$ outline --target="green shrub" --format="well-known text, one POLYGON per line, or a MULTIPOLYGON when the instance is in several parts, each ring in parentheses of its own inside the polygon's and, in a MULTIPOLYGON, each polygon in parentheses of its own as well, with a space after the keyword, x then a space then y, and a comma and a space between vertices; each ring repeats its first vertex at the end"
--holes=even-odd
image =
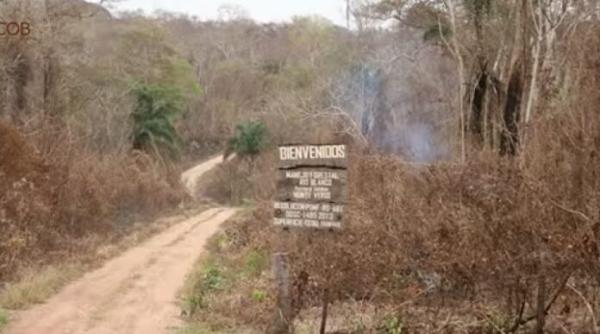
POLYGON ((221 286, 223 281, 223 277, 220 271, 217 267, 211 266, 207 266, 204 271, 203 278, 203 286, 206 291, 211 291, 219 289, 221 286))
POLYGON ((4 327, 5 327, 8 322, 8 315, 6 311, 2 309, 0 309, 0 333, 4 327))
POLYGON ((204 293, 201 291, 195 291, 197 292, 186 296, 183 300, 183 304, 182 309, 184 315, 190 316, 195 314, 198 309, 202 309, 206 306, 204 293))
POLYGON ((160 149, 166 149, 172 153, 177 153, 181 140, 175 128, 172 123, 175 116, 181 113, 183 109, 183 99, 179 89, 167 86, 159 85, 143 85, 139 84, 131 91, 136 99, 136 104, 134 112, 132 113, 133 123, 133 148, 139 150, 153 151, 158 154, 160 149))
POLYGON ((178 334, 208 334, 215 333, 208 329, 204 326, 196 324, 192 324, 192 325, 187 326, 176 331, 175 333, 178 334))
POLYGON ((255 122, 252 121, 240 124, 236 128, 234 136, 229 139, 225 156, 227 157, 233 153, 234 153, 243 158, 250 158, 252 159, 262 151, 267 145, 267 135, 268 133, 266 125, 262 122, 255 122))
POLYGON ((258 275, 264 270, 267 265, 268 260, 264 252, 257 250, 253 250, 246 255, 245 258, 244 273, 248 275, 258 275))
POLYGON ((266 292, 262 290, 254 289, 251 294, 251 299, 256 302, 259 303, 263 302, 266 298, 267 294, 266 292))
POLYGON ((384 318, 380 326, 378 327, 377 332, 379 334, 403 334, 405 333, 404 329, 404 325, 401 319, 396 316, 392 315, 384 318))
POLYGON ((205 308, 207 306, 207 302, 206 298, 209 293, 221 289, 225 280, 222 271, 210 262, 203 265, 202 269, 194 273, 189 279, 191 288, 186 289, 189 291, 184 292, 183 303, 183 310, 186 315, 193 315, 199 309, 205 308))

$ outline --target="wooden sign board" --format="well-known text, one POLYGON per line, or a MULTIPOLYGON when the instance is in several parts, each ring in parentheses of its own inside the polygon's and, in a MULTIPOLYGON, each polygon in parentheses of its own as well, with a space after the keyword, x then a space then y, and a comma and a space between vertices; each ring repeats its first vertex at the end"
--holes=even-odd
POLYGON ((324 229, 341 228, 346 201, 347 169, 347 145, 285 145, 278 148, 279 166, 277 173, 277 192, 274 207, 274 225, 285 227, 298 227, 324 229))

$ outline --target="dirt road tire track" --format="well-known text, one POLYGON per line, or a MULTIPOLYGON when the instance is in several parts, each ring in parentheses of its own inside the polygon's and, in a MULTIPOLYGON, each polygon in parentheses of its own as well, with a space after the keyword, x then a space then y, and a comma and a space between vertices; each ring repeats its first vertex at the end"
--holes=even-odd
MULTIPOLYGON (((236 210, 231 208, 214 208, 181 222, 141 244, 127 251, 120 256, 107 262, 103 267, 87 274, 64 289, 45 303, 34 307, 15 316, 3 333, 10 334, 159 334, 172 333, 172 329, 179 325, 179 309, 176 303, 176 295, 183 283, 186 275, 201 254, 207 239, 217 231, 222 223, 235 214, 236 210)), ((217 164, 218 159, 213 159, 198 167, 191 173, 187 173, 187 181, 195 184, 196 178, 217 164)))

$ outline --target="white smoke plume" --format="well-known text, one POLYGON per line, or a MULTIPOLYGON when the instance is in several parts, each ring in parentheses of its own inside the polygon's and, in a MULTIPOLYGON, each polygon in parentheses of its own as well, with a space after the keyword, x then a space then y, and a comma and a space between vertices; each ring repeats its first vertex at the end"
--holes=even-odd
POLYGON ((411 162, 427 163, 451 158, 453 148, 451 141, 452 133, 457 130, 452 105, 453 96, 449 95, 456 75, 449 56, 445 55, 442 48, 424 43, 420 31, 407 30, 400 32, 390 33, 387 40, 372 51, 365 61, 340 77, 338 82, 336 95, 343 110, 348 113, 362 133, 374 147, 385 153, 396 154, 411 162))

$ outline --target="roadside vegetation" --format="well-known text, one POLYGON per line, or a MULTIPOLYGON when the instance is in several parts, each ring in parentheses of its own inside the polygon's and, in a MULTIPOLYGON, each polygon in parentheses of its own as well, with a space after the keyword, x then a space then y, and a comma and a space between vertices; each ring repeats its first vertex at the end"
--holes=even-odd
POLYGON ((81 275, 85 267, 81 264, 60 264, 55 266, 48 266, 42 269, 35 269, 27 273, 23 273, 19 278, 18 283, 10 284, 0 294, 0 307, 12 310, 20 309, 35 304, 41 303, 54 294, 67 283, 81 275))
POLYGON ((263 323, 269 318, 274 296, 271 291, 270 282, 268 278, 269 255, 265 246, 260 243, 260 231, 249 225, 254 222, 247 216, 252 215, 253 209, 247 209, 226 223, 223 231, 212 237, 207 247, 207 254, 198 263, 195 269, 188 277, 180 295, 181 308, 185 318, 193 324, 199 324, 200 328, 208 333, 262 333, 255 325, 263 323), (246 230, 244 234, 238 233, 242 229, 246 230))
MULTIPOLYGON (((597 224, 599 180, 596 174, 599 120, 594 109, 599 97, 597 81, 598 18, 583 14, 592 3, 556 2, 522 6, 517 2, 487 1, 447 1, 436 6, 421 2, 385 2, 361 9, 367 12, 355 18, 368 24, 375 14, 396 19, 398 36, 407 44, 415 30, 422 37, 421 62, 435 62, 437 67, 421 68, 419 76, 401 76, 395 71, 413 69, 416 64, 388 63, 375 72, 366 65, 356 72, 351 67, 347 75, 357 77, 368 100, 348 98, 356 92, 351 84, 336 86, 338 100, 333 100, 329 90, 323 106, 304 120, 331 120, 331 124, 316 123, 312 129, 330 128, 321 134, 311 133, 308 139, 298 132, 278 137, 279 126, 267 123, 277 143, 312 141, 323 142, 345 141, 351 145, 350 201, 343 231, 328 235, 310 232, 285 233, 270 226, 273 178, 269 176, 277 164, 270 148, 257 157, 253 177, 247 177, 236 163, 228 163, 215 172, 210 194, 222 201, 255 203, 214 240, 246 240, 242 248, 210 248, 209 261, 198 266, 226 276, 235 288, 201 290, 195 293, 210 301, 186 313, 194 321, 217 333, 249 325, 257 333, 270 333, 275 307, 274 284, 267 264, 258 277, 241 279, 241 259, 259 248, 269 255, 284 244, 291 257, 295 333, 316 333, 320 325, 324 290, 330 301, 327 333, 594 333, 598 331, 597 224), (432 97, 441 90, 452 95, 439 98, 447 104, 433 108, 424 101, 412 111, 406 101, 420 101, 407 86, 418 87, 432 97), (427 53, 431 46, 445 53, 441 60, 427 53), (339 119, 335 109, 324 112, 330 102, 344 112, 339 119), (447 61, 458 70, 444 72, 447 61), (363 103, 358 111, 347 101, 363 103)), ((388 40, 391 55, 410 58, 410 52, 388 40)), ((202 285, 206 275, 189 278, 202 285)), ((372 50, 385 59, 385 47, 372 50)))
POLYGON ((0 331, 2 331, 4 327, 5 327, 8 322, 8 313, 1 308, 0 309, 0 331))

